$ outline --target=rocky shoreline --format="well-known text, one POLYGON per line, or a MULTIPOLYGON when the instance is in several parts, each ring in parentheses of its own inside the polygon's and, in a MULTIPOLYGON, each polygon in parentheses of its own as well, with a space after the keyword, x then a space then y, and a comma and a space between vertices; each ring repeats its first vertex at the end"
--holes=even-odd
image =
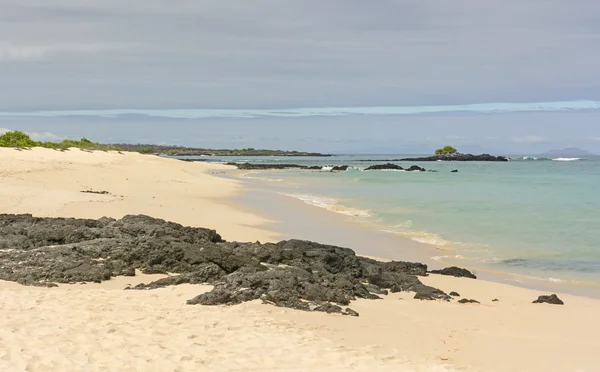
MULTIPOLYGON (((146 274, 161 274, 178 273, 153 282, 125 288, 131 290, 148 290, 182 284, 210 284, 215 288, 186 301, 191 305, 233 305, 260 299, 263 303, 307 311, 318 311, 355 316, 360 314, 348 307, 357 298, 377 300, 391 292, 415 292, 414 299, 453 301, 457 293, 448 294, 441 290, 424 284, 418 278, 432 273, 472 279, 477 279, 474 274, 465 269, 453 267, 429 271, 426 264, 400 261, 382 262, 356 255, 351 249, 299 240, 290 240, 273 243, 228 242, 212 229, 188 227, 143 215, 128 215, 119 220, 105 217, 97 220, 68 218, 40 218, 27 214, 0 214, 0 280, 11 281, 27 286, 56 287, 57 283, 70 284, 105 281, 117 276, 136 276, 136 269, 146 274)), ((535 302, 563 304, 555 295, 541 296, 535 302)), ((479 303, 478 301, 462 298, 458 303, 479 303)))
POLYGON ((259 243, 226 242, 215 230, 188 227, 142 215, 129 215, 119 220, 111 219, 37 218, 27 214, 18 215, 2 214, 0 220, 0 279, 31 286, 55 287, 59 283, 103 282, 117 276, 134 276, 137 269, 147 274, 178 274, 150 283, 142 284, 130 289, 142 290, 186 283, 214 285, 214 289, 189 300, 187 304, 217 305, 221 304, 232 305, 260 298, 265 303, 307 311, 322 311, 358 315, 347 307, 353 299, 361 298, 377 300, 389 292, 411 291, 416 299, 449 301, 453 298, 441 290, 423 284, 417 277, 429 275, 426 264, 396 261, 382 262, 358 256, 351 249, 298 240, 290 240, 277 243, 259 243))

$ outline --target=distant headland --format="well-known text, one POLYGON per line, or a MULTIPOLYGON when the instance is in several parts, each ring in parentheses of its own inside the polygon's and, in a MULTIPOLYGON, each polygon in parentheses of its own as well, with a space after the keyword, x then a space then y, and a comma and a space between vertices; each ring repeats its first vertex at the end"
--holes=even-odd
POLYGON ((593 156, 594 154, 584 150, 574 147, 570 147, 562 149, 553 149, 543 153, 539 156, 548 157, 576 157, 593 156))
POLYGON ((26 133, 19 131, 11 131, 0 135, 0 147, 12 147, 18 149, 24 149, 36 147, 40 147, 64 151, 70 148, 78 148, 86 150, 119 151, 123 151, 136 152, 144 154, 175 156, 285 156, 296 157, 300 156, 311 157, 328 157, 333 155, 311 152, 258 149, 251 148, 239 149, 210 149, 148 144, 103 144, 92 141, 86 138, 79 140, 64 140, 60 142, 47 142, 35 141, 26 133))

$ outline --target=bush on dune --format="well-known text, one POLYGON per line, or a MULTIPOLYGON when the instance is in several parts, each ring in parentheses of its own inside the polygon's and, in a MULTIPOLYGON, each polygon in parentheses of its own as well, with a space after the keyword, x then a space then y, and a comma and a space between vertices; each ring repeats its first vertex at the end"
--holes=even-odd
POLYGON ((52 149, 63 150, 70 148, 77 148, 89 150, 100 150, 107 151, 111 150, 116 151, 120 150, 118 147, 110 145, 106 145, 93 142, 86 138, 82 138, 80 141, 66 139, 60 142, 41 142, 32 140, 26 133, 19 131, 13 131, 11 132, 7 132, 0 136, 0 147, 8 147, 23 148, 40 147, 52 149))
POLYGON ((43 143, 32 140, 28 135, 23 132, 19 131, 15 131, 11 132, 7 132, 0 137, 0 147, 16 147, 20 148, 25 147, 37 147, 42 145, 43 143))

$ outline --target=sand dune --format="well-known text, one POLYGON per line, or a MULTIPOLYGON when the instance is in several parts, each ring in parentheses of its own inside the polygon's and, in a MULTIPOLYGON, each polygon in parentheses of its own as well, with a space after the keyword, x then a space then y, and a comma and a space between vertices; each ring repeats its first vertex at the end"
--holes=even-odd
MULTIPOLYGON (((411 293, 391 294, 383 300, 359 300, 351 306, 361 314, 359 318, 289 310, 253 302, 231 307, 188 306, 184 302, 210 287, 186 285, 149 291, 123 291, 125 285, 151 281, 148 275, 115 279, 100 284, 66 285, 51 289, 23 287, 14 283, 0 282, 0 371, 405 371, 596 371, 600 369, 600 340, 599 300, 560 294, 566 305, 530 304, 541 292, 477 280, 451 278, 432 275, 422 279, 424 283, 477 300, 482 304, 461 304, 413 300, 411 293)), ((230 202, 242 189, 236 181, 211 176, 219 167, 129 153, 70 151, 0 149, 0 213, 30 213, 38 216, 99 217, 142 213, 188 225, 214 228, 228 240, 275 240, 278 234, 270 229, 269 221, 230 202), (108 191, 107 195, 80 192, 85 190, 108 191)))

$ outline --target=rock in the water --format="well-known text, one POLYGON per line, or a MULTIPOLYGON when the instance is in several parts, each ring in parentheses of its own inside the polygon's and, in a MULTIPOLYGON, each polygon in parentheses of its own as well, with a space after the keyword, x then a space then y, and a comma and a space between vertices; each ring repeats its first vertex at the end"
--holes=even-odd
POLYGON ((475 301, 477 300, 462 298, 464 299, 459 300, 458 302, 462 304, 469 303, 475 303, 479 304, 481 302, 475 301))
POLYGON ((453 291, 448 294, 451 296, 456 297, 460 297, 460 294, 454 291, 453 291))
POLYGON ((378 164, 370 166, 364 169, 365 171, 376 170, 403 170, 404 168, 398 165, 390 163, 387 163, 383 164, 378 164))
POLYGON ((551 294, 553 295, 543 295, 539 296, 537 300, 533 301, 533 303, 545 303, 559 305, 564 305, 564 302, 558 298, 559 297, 555 294, 551 294))
POLYGON ((263 164, 251 163, 245 162, 247 163, 240 163, 230 162, 225 164, 235 166, 239 169, 244 170, 268 170, 275 169, 279 170, 288 169, 318 170, 322 170, 322 166, 310 166, 295 164, 263 164))
POLYGON ((346 165, 341 165, 343 166, 333 166, 331 170, 331 172, 340 171, 345 171, 350 167, 346 165))
POLYGON ((458 170, 456 169, 452 170, 451 169, 451 173, 458 173, 458 170))
POLYGON ((408 171, 413 171, 423 172, 427 171, 423 168, 416 165, 414 165, 405 170, 408 171))
POLYGON ((0 215, 0 280, 16 281, 24 285, 39 286, 56 286, 56 283, 99 282, 121 275, 133 276, 137 270, 147 273, 175 273, 179 274, 128 289, 152 289, 185 283, 214 285, 213 290, 189 300, 187 304, 220 305, 232 305, 259 299, 268 304, 308 311, 315 308, 319 311, 334 312, 357 316, 353 310, 340 310, 356 298, 377 299, 389 292, 415 292, 415 298, 424 300, 451 299, 444 291, 422 284, 416 275, 427 275, 427 265, 397 261, 385 263, 358 256, 350 249, 300 240, 288 240, 273 244, 226 242, 213 230, 189 227, 146 216, 126 216, 119 220, 104 218, 98 220, 63 218, 36 218, 30 215, 0 215))
POLYGON ((443 275, 458 277, 464 277, 469 278, 476 279, 476 276, 469 271, 465 269, 456 267, 451 267, 445 268, 441 270, 431 270, 430 273, 433 273, 443 275))
POLYGON ((500 300, 497 299, 493 299, 492 302, 497 302, 500 300))

